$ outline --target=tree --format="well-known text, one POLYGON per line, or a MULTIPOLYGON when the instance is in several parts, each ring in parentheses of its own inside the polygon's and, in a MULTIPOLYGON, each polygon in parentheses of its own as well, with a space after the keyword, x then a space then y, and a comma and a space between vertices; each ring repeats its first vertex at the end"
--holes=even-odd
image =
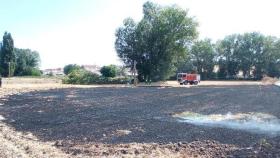
POLYGON ((108 77, 116 77, 118 70, 117 66, 113 65, 108 65, 110 66, 103 66, 100 71, 100 73, 103 75, 101 76, 108 77))
POLYGON ((13 49, 14 51, 14 42, 12 37, 10 33, 6 32, 5 31, 3 38, 3 43, 1 49, 1 56, 0 65, 2 69, 1 71, 2 71, 1 73, 4 77, 11 76, 14 74, 15 66, 15 55, 13 49))
POLYGON ((133 67, 134 63, 137 59, 136 38, 136 23, 130 18, 128 18, 124 20, 124 27, 120 27, 116 32, 116 36, 117 38, 115 42, 115 48, 117 52, 119 57, 122 59, 125 65, 131 68, 133 67))
POLYGON ((191 55, 189 54, 188 53, 187 57, 183 58, 182 57, 180 61, 178 61, 177 72, 178 73, 187 72, 192 73, 196 73, 197 70, 195 66, 194 65, 194 64, 191 60, 191 55))
POLYGON ((239 71, 237 58, 236 58, 238 42, 239 35, 235 34, 227 36, 222 40, 217 42, 216 47, 216 48, 218 52, 218 57, 217 57, 219 68, 218 77, 221 78, 234 78, 238 72, 239 71))
POLYGON ((64 66, 63 70, 65 75, 67 75, 71 73, 72 71, 81 69, 81 66, 80 66, 76 64, 69 64, 65 66, 64 66))
POLYGON ((266 37, 264 43, 264 48, 265 56, 264 58, 265 62, 266 73, 268 76, 275 77, 280 77, 280 39, 278 39, 275 37, 268 36, 270 37, 266 37))
POLYGON ((40 75, 39 70, 38 68, 40 64, 40 56, 38 52, 37 51, 33 51, 29 49, 23 49, 15 48, 14 51, 16 59, 16 63, 15 74, 17 76, 23 76, 28 75, 26 76, 33 75, 40 75))
POLYGON ((227 36, 222 40, 217 43, 217 49, 219 53, 218 57, 219 61, 219 71, 220 77, 225 78, 223 77, 230 78, 235 77, 240 70, 243 74, 243 78, 261 79, 263 75, 268 75, 274 77, 280 76, 279 70, 280 55, 279 51, 280 46, 278 38, 263 35, 257 32, 252 32, 250 33, 238 34, 227 36))
POLYGON ((136 24, 131 18, 124 20, 124 26, 119 28, 116 33, 116 40, 115 45, 118 55, 128 67, 132 68, 135 62, 137 62, 137 70, 140 79, 145 80, 154 80, 152 81, 165 80, 175 73, 180 59, 186 57, 188 48, 193 39, 195 39, 197 35, 196 28, 197 24, 194 19, 188 16, 186 11, 176 6, 162 7, 150 2, 146 2, 143 6, 143 10, 144 16, 140 22, 136 24))
POLYGON ((239 69, 242 70, 244 78, 249 77, 260 79, 265 72, 266 66, 265 56, 266 52, 264 52, 264 44, 265 38, 262 34, 255 32, 251 32, 253 33, 246 33, 242 35, 241 35, 239 44, 240 46, 239 50, 237 54, 239 69), (253 74, 250 73, 253 72, 253 74))
POLYGON ((208 79, 212 77, 215 63, 214 59, 215 57, 215 53, 213 44, 212 44, 210 39, 207 39, 203 40, 194 42, 194 44, 191 49, 190 54, 191 61, 196 69, 197 73, 201 74, 202 79, 208 79))

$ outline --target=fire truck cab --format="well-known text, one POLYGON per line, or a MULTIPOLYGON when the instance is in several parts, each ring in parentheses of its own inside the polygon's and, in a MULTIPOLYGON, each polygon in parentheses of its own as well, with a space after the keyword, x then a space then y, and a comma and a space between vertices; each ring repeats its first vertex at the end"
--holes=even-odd
POLYGON ((188 85, 186 84, 194 85, 192 84, 197 85, 200 81, 200 75, 198 74, 194 74, 182 73, 178 73, 177 76, 177 80, 180 84, 181 85, 188 85))

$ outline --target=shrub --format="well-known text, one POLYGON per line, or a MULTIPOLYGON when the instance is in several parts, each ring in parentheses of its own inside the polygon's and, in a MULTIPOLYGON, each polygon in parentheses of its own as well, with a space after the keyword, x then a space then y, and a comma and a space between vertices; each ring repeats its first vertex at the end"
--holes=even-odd
POLYGON ((92 84, 98 82, 99 78, 99 75, 88 71, 84 71, 84 72, 81 77, 82 77, 80 81, 80 84, 92 84))
POLYGON ((77 70, 82 68, 78 65, 74 64, 69 64, 65 66, 64 66, 63 70, 65 75, 67 75, 71 73, 72 71, 77 70))
POLYGON ((63 80, 63 83, 72 84, 80 84, 78 82, 80 81, 81 77, 81 72, 77 70, 74 70, 66 76, 63 80))
POLYGON ((125 84, 129 82, 129 79, 125 77, 120 77, 116 78, 99 76, 98 74, 95 74, 91 72, 87 71, 83 69, 77 69, 79 70, 74 70, 63 79, 63 83, 68 84, 125 84))
POLYGON ((27 68, 23 70, 22 75, 23 76, 41 76, 42 74, 40 70, 36 68, 28 67, 27 68))
POLYGON ((83 69, 76 69, 74 70, 70 73, 63 79, 63 83, 70 84, 89 84, 96 83, 99 79, 99 75, 93 73, 83 69))
POLYGON ((116 77, 118 70, 117 66, 113 65, 108 65, 110 66, 103 66, 100 71, 100 73, 101 73, 103 77, 116 77))

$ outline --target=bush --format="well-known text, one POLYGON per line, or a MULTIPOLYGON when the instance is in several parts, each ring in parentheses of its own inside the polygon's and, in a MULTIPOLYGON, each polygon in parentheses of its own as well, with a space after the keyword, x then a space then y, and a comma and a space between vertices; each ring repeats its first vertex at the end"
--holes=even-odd
POLYGON ((81 72, 76 70, 74 70, 66 76, 63 80, 63 83, 72 84, 79 84, 79 82, 81 79, 81 72))
POLYGON ((117 66, 113 65, 108 65, 110 66, 103 66, 100 71, 100 73, 101 73, 103 77, 113 77, 111 78, 116 77, 118 70, 117 66))
POLYGON ((69 74, 63 79, 63 83, 68 84, 124 84, 128 83, 129 79, 124 77, 115 78, 107 77, 103 77, 93 73, 85 70, 83 69, 78 69, 80 70, 75 70, 73 71, 69 74))
POLYGON ((70 73, 63 79, 63 83, 70 84, 89 84, 96 83, 99 79, 99 75, 95 74, 83 69, 78 69, 74 70, 70 73))
POLYGON ((23 76, 41 76, 42 74, 40 70, 36 68, 28 67, 27 68, 23 70, 22 75, 23 76))
POLYGON ((84 71, 84 72, 81 77, 82 77, 80 81, 80 84, 91 84, 96 83, 99 79, 99 75, 88 71, 84 71))
POLYGON ((69 64, 65 66, 64 66, 63 70, 65 75, 67 75, 71 73, 72 71, 77 70, 82 68, 78 65, 74 64, 69 64))

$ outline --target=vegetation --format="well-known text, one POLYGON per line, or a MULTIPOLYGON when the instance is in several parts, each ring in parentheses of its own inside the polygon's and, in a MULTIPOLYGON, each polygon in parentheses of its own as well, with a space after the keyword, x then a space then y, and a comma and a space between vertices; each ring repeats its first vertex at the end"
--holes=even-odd
POLYGON ((269 36, 265 36, 261 34, 256 32, 251 33, 235 34, 227 36, 223 39, 214 44, 208 39, 194 42, 189 53, 187 58, 182 62, 178 68, 177 72, 196 72, 201 74, 202 79, 251 79, 256 80, 260 79, 265 75, 273 77, 280 77, 280 40, 274 37, 269 36), (215 66, 218 70, 214 71, 215 66))
POLYGON ((12 37, 10 33, 5 32, 3 38, 3 43, 0 50, 0 65, 1 67, 0 71, 2 76, 6 77, 11 76, 40 76, 41 72, 38 67, 39 67, 40 61, 40 57, 38 52, 30 50, 31 49, 24 49, 14 48, 14 42, 12 37))
POLYGON ((280 48, 279 46, 280 40, 274 37, 269 36, 265 36, 261 34, 256 32, 251 32, 253 33, 237 34, 227 36, 222 40, 217 42, 216 46, 217 50, 217 65, 219 65, 218 77, 223 79, 230 78, 236 78, 237 74, 241 71, 243 74, 243 78, 260 79, 265 75, 273 77, 280 77, 280 48))
POLYGON ((97 74, 93 73, 82 68, 78 69, 73 70, 71 73, 70 73, 63 79, 63 83, 68 84, 124 84, 128 82, 128 78, 124 77, 107 77, 101 76, 97 74))
POLYGON ((71 73, 72 71, 81 69, 81 66, 80 66, 76 64, 69 64, 65 66, 64 66, 63 70, 65 75, 67 75, 71 73))
POLYGON ((230 35, 219 41, 215 45, 210 39, 200 40, 196 40, 197 35, 196 28, 197 24, 192 18, 187 16, 187 11, 175 6, 162 7, 150 2, 146 2, 143 6, 143 10, 144 16, 138 24, 130 18, 125 19, 122 27, 118 28, 116 35, 115 47, 118 55, 123 61, 126 66, 132 69, 135 64, 140 81, 149 80, 155 81, 164 80, 175 74, 174 72, 195 72, 201 74, 202 79, 235 79, 239 78, 248 79, 260 79, 265 75, 273 77, 280 77, 280 40, 274 37, 269 36, 265 36, 257 32, 230 35))
POLYGON ((114 76, 115 78, 118 72, 118 67, 114 65, 110 65, 108 66, 104 66, 101 68, 100 73, 101 73, 103 77, 112 77, 113 78, 114 76))
POLYGON ((197 73, 201 74, 201 78, 204 79, 209 79, 213 77, 214 75, 213 71, 215 64, 215 60, 216 54, 215 49, 213 44, 212 44, 210 39, 204 39, 206 40, 195 41, 192 46, 190 52, 185 60, 182 62, 177 71, 182 72, 188 72, 197 73))
POLYGON ((139 23, 134 22, 131 18, 124 19, 124 25, 117 30, 115 45, 118 55, 128 67, 133 68, 135 63, 138 71, 138 76, 140 80, 153 80, 151 81, 165 80, 175 73, 179 59, 181 58, 185 58, 187 54, 189 45, 197 36, 197 30, 196 32, 197 23, 194 19, 188 16, 187 11, 175 6, 162 7, 150 2, 146 2, 143 6, 143 11, 144 15, 139 23))
POLYGON ((81 68, 79 69, 73 69, 73 71, 72 71, 63 79, 63 83, 72 84, 89 84, 94 83, 99 79, 99 75, 95 74, 81 68))
POLYGON ((21 73, 22 74, 17 76, 41 76, 42 74, 42 73, 39 69, 30 67, 28 67, 25 69, 23 69, 25 70, 21 73))
POLYGON ((1 47, 1 54, 0 59, 1 72, 2 76, 6 77, 8 76, 12 76, 14 74, 16 62, 15 64, 14 44, 14 42, 12 37, 10 33, 6 32, 5 31, 3 38, 3 43, 1 47))
POLYGON ((39 67, 40 59, 39 53, 37 51, 33 51, 29 49, 21 49, 15 48, 14 51, 16 59, 16 65, 14 75, 17 76, 40 76, 41 74, 41 73, 38 67, 39 67))
MULTIPOLYGON (((75 64, 69 64, 64 67, 64 73, 67 75, 64 80, 65 83, 80 84, 103 83, 122 83, 127 82, 127 78, 118 76, 126 76, 125 72, 126 68, 137 69, 138 77, 140 81, 155 81, 166 80, 173 76, 178 72, 199 73, 202 79, 235 79, 239 78, 246 79, 260 79, 265 75, 273 77, 280 77, 280 39, 270 36, 266 36, 260 33, 256 32, 229 35, 213 44, 210 39, 200 40, 196 39, 198 34, 196 29, 198 24, 192 17, 188 16, 188 11, 182 9, 175 5, 163 7, 151 2, 146 2, 143 6, 143 17, 138 23, 130 18, 125 19, 122 26, 117 29, 116 34, 115 48, 118 55, 122 60, 125 65, 122 68, 112 65, 102 67, 100 71, 102 76, 87 71, 80 66, 75 64)), ((14 48, 14 42, 10 33, 5 31, 0 51, 0 69, 1 75, 5 77, 14 75, 19 76, 39 76, 41 73, 38 68, 40 63, 40 57, 38 52, 27 49, 14 48)))

